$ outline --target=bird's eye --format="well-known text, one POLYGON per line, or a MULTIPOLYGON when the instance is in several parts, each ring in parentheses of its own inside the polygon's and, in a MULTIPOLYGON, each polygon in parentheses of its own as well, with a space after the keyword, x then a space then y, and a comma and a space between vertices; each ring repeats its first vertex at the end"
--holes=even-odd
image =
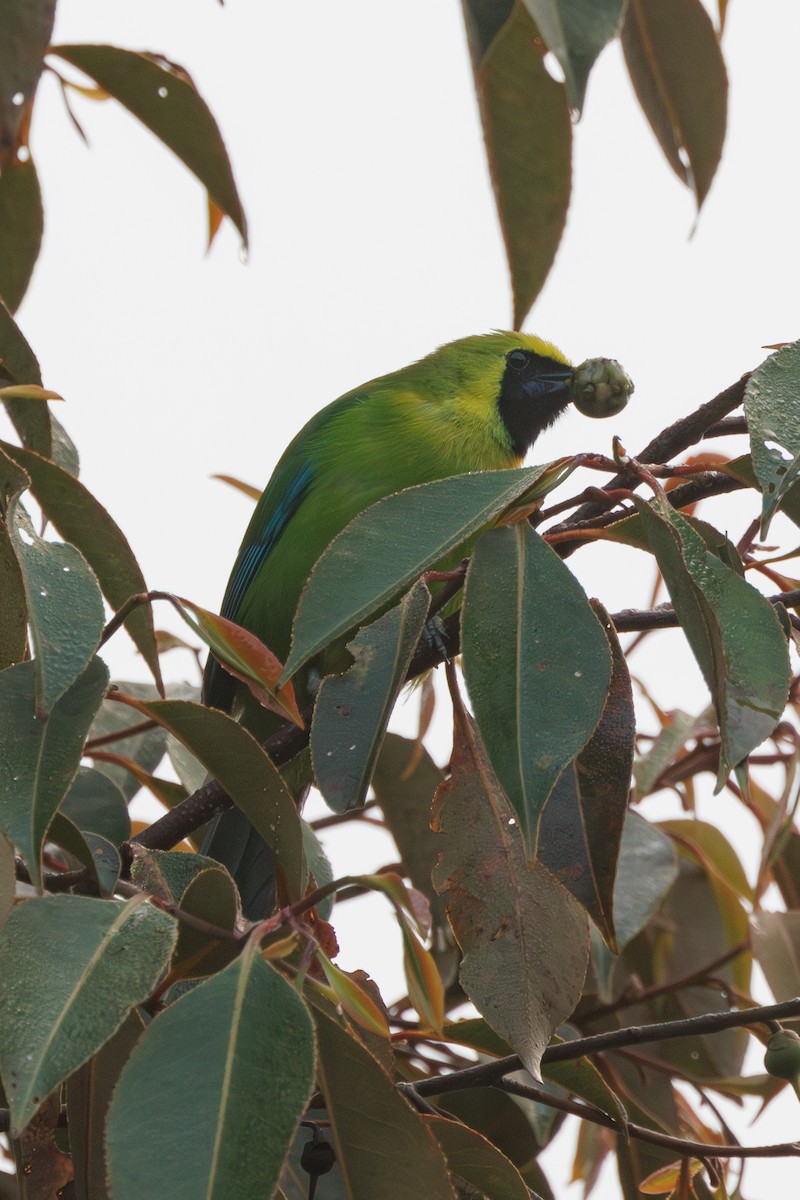
POLYGON ((512 367, 518 370, 524 369, 528 362, 528 356, 524 350, 516 349, 509 352, 506 357, 507 363, 512 367))

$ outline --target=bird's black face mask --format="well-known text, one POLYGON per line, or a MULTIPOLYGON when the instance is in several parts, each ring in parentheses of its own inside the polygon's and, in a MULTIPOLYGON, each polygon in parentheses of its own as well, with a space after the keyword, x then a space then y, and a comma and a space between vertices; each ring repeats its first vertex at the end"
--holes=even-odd
POLYGON ((510 437, 514 454, 523 458, 542 431, 552 424, 571 401, 573 368, 569 365, 525 349, 515 349, 506 354, 506 365, 501 384, 498 402, 499 412, 510 437))

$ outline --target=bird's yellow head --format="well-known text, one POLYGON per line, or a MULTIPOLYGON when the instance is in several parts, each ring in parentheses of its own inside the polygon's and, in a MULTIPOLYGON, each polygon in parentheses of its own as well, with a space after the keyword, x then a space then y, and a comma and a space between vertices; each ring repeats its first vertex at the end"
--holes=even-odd
POLYGON ((440 410, 445 410, 463 449, 469 443, 474 444, 476 462, 486 455, 487 437, 510 462, 521 461, 539 434, 553 422, 572 400, 573 369, 568 359, 551 343, 530 334, 498 331, 490 334, 469 337, 444 345, 410 368, 421 385, 424 377, 426 390, 440 410))

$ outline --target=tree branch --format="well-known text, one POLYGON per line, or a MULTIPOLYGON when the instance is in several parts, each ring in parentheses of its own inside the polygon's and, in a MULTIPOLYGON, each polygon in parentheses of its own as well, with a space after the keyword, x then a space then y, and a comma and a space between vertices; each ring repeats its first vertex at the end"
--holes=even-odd
POLYGON ((703 1160, 710 1158, 756 1158, 800 1156, 800 1143, 788 1143, 747 1147, 736 1144, 704 1143, 672 1136, 631 1122, 616 1121, 602 1110, 586 1103, 559 1097, 544 1089, 510 1080, 502 1080, 493 1086, 509 1093, 533 1100, 610 1129, 624 1137, 630 1137, 664 1147, 675 1151, 682 1156, 688 1156, 703 1160))
MULTIPOLYGON (((569 1061, 593 1053, 611 1050, 625 1046, 719 1032, 726 1029, 800 1017, 800 996, 791 1000, 769 1006, 758 1006, 736 1011, 702 1014, 696 1017, 641 1026, 634 1026, 550 1045, 544 1052, 541 1062, 546 1063, 569 1061)), ((506 1075, 525 1068, 518 1055, 510 1055, 491 1062, 464 1069, 439 1078, 419 1081, 415 1085, 422 1095, 439 1094, 469 1087, 492 1086, 506 1075)))

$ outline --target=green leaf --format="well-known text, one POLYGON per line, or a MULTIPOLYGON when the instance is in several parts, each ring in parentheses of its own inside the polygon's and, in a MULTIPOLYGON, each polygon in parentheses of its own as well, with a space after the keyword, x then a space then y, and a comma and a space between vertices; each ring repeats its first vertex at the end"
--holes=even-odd
POLYGON ((619 32, 626 0, 523 0, 549 49, 557 58, 564 72, 571 107, 579 113, 583 106, 589 73, 600 51, 619 32))
POLYGON ((142 1020, 137 1010, 133 1010, 118 1031, 91 1060, 69 1078, 66 1088, 66 1102, 70 1136, 69 1143, 75 1179, 75 1200, 111 1200, 107 1179, 105 1121, 113 1090, 121 1072, 144 1028, 142 1020))
POLYGON ((477 541, 466 580, 462 622, 464 672, 479 729, 494 769, 520 825, 529 858, 535 856, 539 823, 544 805, 563 770, 586 745, 601 716, 611 675, 611 657, 607 638, 578 581, 555 552, 523 521, 512 526, 487 532, 477 541))
MULTIPOLYGON (((645 926, 658 909, 665 896, 675 882, 679 870, 673 843, 661 830, 631 810, 625 818, 617 867, 613 907, 618 949, 623 950, 645 926)), ((611 1002, 611 979, 617 959, 599 940, 592 939, 592 963, 598 980, 601 999, 604 1003, 611 1002)))
POLYGON ((146 53, 138 53, 108 45, 59 45, 50 51, 80 69, 123 105, 162 141, 189 169, 202 184, 217 207, 231 219, 241 236, 243 244, 247 246, 247 225, 222 136, 214 118, 185 70, 161 57, 146 53))
MULTIPOLYGON (((238 914, 238 896, 235 884, 227 871, 215 864, 195 874, 178 901, 181 910, 193 916, 230 931, 234 931, 238 914)), ((240 947, 237 942, 219 939, 192 926, 181 922, 179 926, 178 941, 170 970, 185 979, 203 978, 222 970, 239 953, 240 947)))
MULTIPOLYGON (((5 305, 0 301, 0 367, 0 378, 4 383, 42 385, 42 378, 38 362, 33 351, 5 305)), ((49 453, 50 448, 49 419, 49 408, 45 405, 31 405, 24 402, 7 401, 6 405, 16 425, 16 416, 21 413, 27 413, 37 420, 44 420, 47 433, 46 446, 41 452, 49 453)), ((26 445, 34 440, 25 437, 26 445)))
POLYGON ((700 0, 671 0, 670 5, 658 0, 629 0, 622 32, 622 43, 626 62, 638 99, 670 165, 678 176, 694 193, 699 210, 709 190, 720 159, 726 131, 728 81, 719 43, 710 18, 700 0))
POLYGON ((27 618, 27 604, 21 568, 16 554, 8 522, 9 513, 13 514, 14 502, 30 483, 26 473, 0 450, 0 593, 2 600, 0 607, 0 670, 20 662, 26 657, 28 641, 27 618))
POLYGON ((55 896, 23 902, 13 910, 0 943, 0 989, 4 1018, 0 1026, 0 1067, 15 1129, 21 1130, 52 1090, 85 1062, 117 1031, 132 1007, 147 999, 169 960, 176 934, 174 920, 138 896, 125 903, 74 896, 55 896))
POLYGON ((137 887, 167 903, 177 903, 195 878, 200 874, 210 869, 219 869, 219 864, 208 856, 180 851, 164 851, 145 848, 134 842, 132 846, 131 880, 137 887))
POLYGON ((16 311, 25 295, 40 250, 43 228, 43 213, 40 187, 34 162, 28 153, 27 159, 12 158, 0 167, 0 295, 10 311, 16 311))
POLYGON ((0 673, 0 727, 4 730, 0 745, 0 826, 5 829, 24 857, 34 882, 41 887, 41 849, 49 825, 77 772, 86 735, 108 685, 108 672, 101 659, 95 658, 83 674, 56 703, 46 720, 36 716, 34 663, 27 660, 0 673))
POLYGON ((480 64, 496 35, 510 17, 514 9, 514 0, 464 0, 463 10, 471 54, 475 63, 480 64))
POLYGON ((4 833, 0 833, 0 933, 4 927, 15 900, 16 882, 16 872, 13 845, 4 833))
POLYGON ((337 813, 363 805, 386 728, 399 693, 405 682, 409 664, 425 625, 430 599, 427 587, 420 582, 394 607, 367 627, 362 628, 348 647, 355 662, 344 674, 325 676, 316 698, 310 740, 315 781, 329 807, 337 813))
POLYGON ((488 1200, 529 1200, 530 1192, 516 1168, 488 1139, 462 1123, 436 1116, 425 1116, 424 1121, 444 1151, 450 1171, 468 1184, 488 1200))
POLYGON ((81 766, 59 810, 74 823, 78 829, 99 834, 117 847, 130 837, 131 825, 125 798, 120 790, 106 774, 88 767, 81 766))
MULTIPOLYGON (((131 595, 147 592, 147 586, 135 557, 123 532, 101 504, 69 471, 30 450, 0 442, 0 447, 30 476, 32 492, 47 518, 64 538, 78 549, 91 567, 111 608, 117 610, 131 595)), ((134 610, 125 621, 125 625, 158 683, 161 679, 151 606, 143 605, 134 610)))
POLYGON ((375 769, 372 788, 384 814, 384 819, 400 853, 405 873, 415 888, 426 897, 430 905, 433 936, 433 953, 444 976, 451 975, 455 953, 444 904, 432 884, 432 872, 439 856, 439 837, 430 829, 430 816, 434 795, 444 776, 423 747, 418 753, 416 742, 389 732, 382 742, 375 769))
POLYGON ((454 1200, 443 1154, 438 1144, 421 1119, 401 1096, 384 1070, 360 1042, 333 1019, 314 1008, 319 1056, 318 1070, 320 1086, 324 1094, 340 1168, 350 1199, 378 1197, 385 1200, 454 1200))
POLYGON ((165 700, 136 703, 140 712, 154 719, 188 748, 208 769, 274 852, 279 867, 285 874, 289 892, 296 899, 302 895, 305 884, 301 826, 295 803, 278 770, 254 738, 238 723, 226 714, 188 701, 165 700))
POLYGON ((787 912, 759 912, 750 916, 750 929, 755 957, 777 1002, 790 999, 800 994, 800 911, 787 912))
POLYGON ((475 533, 525 496, 532 501, 556 485, 570 470, 567 459, 541 467, 475 473, 455 476, 412 487, 382 499, 357 516, 321 555, 303 592, 294 621, 292 648, 281 680, 288 679, 324 648, 388 606, 425 572, 450 555, 454 566, 475 533))
POLYGON ((104 612, 101 594, 95 576, 78 550, 69 544, 46 541, 37 536, 26 513, 17 505, 14 514, 13 544, 21 567, 33 644, 38 714, 47 715, 59 699, 84 671, 98 649, 104 624, 104 612))
POLYGON ((653 791, 659 779, 676 754, 685 744, 696 722, 693 716, 678 709, 668 714, 667 720, 647 752, 637 759, 634 766, 637 799, 641 800, 653 791))
POLYGON ((432 882, 446 901, 448 917, 464 954, 460 977, 463 988, 493 1029, 507 1040, 538 1079, 540 1058, 556 1027, 573 1011, 581 992, 588 959, 587 921, 582 909, 541 864, 528 864, 520 831, 489 764, 470 718, 466 714, 457 716, 450 776, 438 789, 432 824, 439 834, 441 851, 432 882))
MULTIPOLYGON (((310 877, 311 886, 315 888, 321 888, 332 882, 334 878, 333 868, 322 844, 314 829, 306 821, 301 818, 301 824, 303 840, 303 850, 310 877)), ((322 919, 328 921, 333 907, 335 897, 332 894, 316 905, 317 912, 322 919)))
MULTIPOLYGON (((132 760, 146 773, 153 772, 164 756, 166 741, 165 731, 157 724, 155 727, 127 737, 121 737, 106 744, 104 748, 132 760)), ((106 737, 110 734, 122 733, 126 728, 142 725, 141 715, 123 704, 105 699, 91 727, 90 735, 92 739, 106 737)), ((121 791, 126 800, 130 800, 139 790, 141 785, 138 778, 119 764, 98 760, 95 768, 111 779, 121 791)), ((127 694, 140 699, 157 699, 156 689, 151 685, 131 682, 115 681, 115 687, 127 694)))
POLYGON ((595 601, 593 607, 604 625, 612 656, 612 674, 601 718, 593 734, 575 761, 567 766, 558 780, 545 808, 540 829, 538 848, 539 859, 585 909, 612 950, 616 950, 615 925, 613 909, 617 863, 629 797, 635 733, 635 716, 630 678, 624 656, 614 630, 601 606, 595 601))
POLYGON ((763 495, 760 537, 766 536, 771 519, 784 502, 789 491, 800 478, 800 356, 800 343, 793 343, 772 354, 750 377, 745 387, 744 406, 748 424, 753 469, 763 495))
POLYGON ((57 811, 48 830, 48 839, 72 856, 78 865, 85 867, 90 873, 102 897, 112 897, 121 873, 121 859, 116 847, 109 841, 100 835, 81 831, 68 817, 57 811))
POLYGON ((27 120, 43 66, 43 56, 49 43, 55 14, 55 0, 6 0, 0 8, 0 78, 2 82, 0 93, 0 153, 16 149, 20 142, 23 118, 27 120))
POLYGON ((487 23, 485 5, 469 0, 466 8, 480 13, 478 24, 468 19, 475 83, 489 165, 512 281, 515 329, 520 326, 550 271, 565 225, 571 189, 571 157, 572 131, 566 89, 550 77, 543 63, 546 48, 527 10, 518 2, 510 16, 486 45, 487 23), (484 36, 475 38, 476 27, 484 36))
POLYGON ((658 562, 680 622, 711 692, 722 739, 717 789, 722 787, 730 771, 742 762, 773 731, 786 703, 790 674, 786 639, 772 605, 766 598, 711 552, 689 520, 671 508, 666 500, 656 496, 651 505, 635 500, 651 550, 658 562))
POLYGON ((608 1084, 596 1066, 587 1058, 542 1064, 542 1073, 545 1081, 556 1085, 569 1095, 577 1096, 624 1124, 627 1118, 626 1110, 622 1102, 608 1084))
POLYGON ((113 1200, 141 1200, 143 1196, 190 1200, 231 1200, 261 1200, 272 1195, 297 1124, 312 1089, 314 1061, 313 1029, 306 1009, 293 987, 260 957, 258 946, 252 940, 234 963, 175 1002, 150 1024, 135 1048, 115 1090, 108 1118, 108 1160, 113 1200))

